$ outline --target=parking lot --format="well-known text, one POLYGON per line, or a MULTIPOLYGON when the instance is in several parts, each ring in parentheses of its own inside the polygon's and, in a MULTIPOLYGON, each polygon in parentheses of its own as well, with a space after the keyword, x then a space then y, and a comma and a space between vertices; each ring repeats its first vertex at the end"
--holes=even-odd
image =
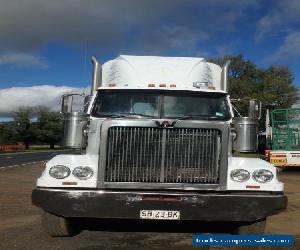
MULTIPOLYGON (((193 234, 201 232, 201 224, 198 225, 194 223, 181 225, 175 224, 166 225, 155 222, 150 224, 128 223, 110 223, 103 225, 97 225, 96 229, 101 231, 92 230, 83 232, 79 235, 72 238, 52 238, 46 235, 43 231, 40 224, 40 210, 31 204, 31 192, 35 185, 36 178, 41 174, 42 168, 40 164, 33 164, 24 166, 10 168, 0 169, 0 233, 1 237, 0 244, 0 249, 167 249, 196 249, 191 244, 191 238, 193 234)), ((287 210, 278 215, 270 217, 267 223, 267 234, 291 234, 295 236, 296 244, 292 249, 300 249, 300 190, 299 186, 300 176, 300 169, 295 170, 287 170, 280 173, 280 179, 286 184, 286 193, 289 199, 289 204, 287 210)), ((289 249, 286 247, 277 248, 271 247, 266 247, 264 249, 289 249)), ((232 249, 249 249, 247 248, 229 248, 232 249)), ((198 247, 198 249, 208 249, 204 247, 198 247)), ((226 249, 217 247, 212 249, 226 249)), ((251 247, 251 249, 263 249, 251 247)))

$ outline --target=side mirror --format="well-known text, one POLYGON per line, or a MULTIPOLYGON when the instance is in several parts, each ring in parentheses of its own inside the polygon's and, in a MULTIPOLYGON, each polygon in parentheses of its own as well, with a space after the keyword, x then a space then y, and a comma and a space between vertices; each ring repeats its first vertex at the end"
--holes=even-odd
POLYGON ((61 98, 61 111, 59 112, 64 113, 68 113, 72 112, 72 105, 73 99, 73 95, 63 95, 61 98))
POLYGON ((74 98, 72 97, 77 96, 84 97, 84 95, 82 94, 66 94, 61 97, 61 113, 70 113, 74 110, 72 110, 73 104, 73 100, 74 98))
POLYGON ((262 105, 261 101, 253 99, 254 100, 250 100, 249 106, 249 110, 248 117, 252 118, 257 119, 259 120, 261 117, 262 105))

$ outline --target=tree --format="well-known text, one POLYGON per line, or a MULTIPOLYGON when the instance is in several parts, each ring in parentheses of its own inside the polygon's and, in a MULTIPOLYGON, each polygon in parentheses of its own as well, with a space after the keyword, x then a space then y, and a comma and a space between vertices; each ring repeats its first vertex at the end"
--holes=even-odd
POLYGON ((260 68, 250 61, 244 59, 242 55, 236 56, 227 56, 208 60, 220 65, 224 64, 227 60, 232 60, 229 69, 229 81, 230 85, 229 89, 229 93, 232 99, 239 99, 239 101, 234 103, 235 106, 243 116, 248 116, 248 107, 250 99, 257 99, 262 101, 264 109, 262 110, 264 115, 266 108, 284 108, 291 107, 298 99, 298 90, 293 84, 293 75, 287 66, 271 67, 265 70, 260 68))
POLYGON ((51 149, 54 149, 55 144, 60 142, 62 138, 63 134, 63 126, 61 118, 59 112, 54 112, 45 107, 39 107, 36 113, 37 117, 37 129, 36 131, 37 139, 42 142, 49 144, 51 149))
POLYGON ((45 143, 49 144, 51 149, 53 149, 55 144, 61 141, 62 135, 62 127, 63 129, 62 121, 58 112, 51 112, 48 108, 44 107, 39 107, 35 108, 22 108, 14 113, 14 121, 0 124, 0 143, 10 143, 23 142, 26 149, 29 149, 29 145, 35 142, 45 143))
POLYGON ((34 114, 33 109, 29 108, 20 108, 14 115, 14 122, 12 123, 12 127, 11 127, 14 132, 13 135, 13 139, 17 141, 22 141, 24 144, 26 149, 29 149, 29 145, 35 141, 35 135, 34 126, 32 126, 31 119, 32 119, 34 114))
POLYGON ((265 99, 266 106, 270 108, 272 107, 281 108, 287 108, 292 106, 298 99, 298 92, 297 88, 293 84, 293 76, 288 67, 282 66, 278 66, 276 67, 272 66, 264 72, 263 77, 263 81, 264 87, 263 91, 265 99))
POLYGON ((4 122, 0 123, 0 144, 8 144, 15 143, 17 142, 15 136, 16 138, 14 129, 13 131, 14 123, 9 121, 10 122, 4 122))

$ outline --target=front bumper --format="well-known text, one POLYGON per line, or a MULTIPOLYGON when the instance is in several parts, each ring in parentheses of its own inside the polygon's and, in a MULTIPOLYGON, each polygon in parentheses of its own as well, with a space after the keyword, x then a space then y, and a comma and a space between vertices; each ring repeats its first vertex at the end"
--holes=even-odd
POLYGON ((90 190, 74 190, 36 188, 32 191, 32 201, 34 205, 40 207, 46 211, 60 216, 67 217, 104 218, 135 219, 139 219, 140 210, 176 210, 181 212, 181 220, 218 221, 233 221, 250 222, 258 220, 277 213, 286 208, 287 204, 287 197, 282 193, 241 193, 233 192, 229 193, 225 192, 178 192, 174 191, 170 192, 148 191, 128 191, 90 190))

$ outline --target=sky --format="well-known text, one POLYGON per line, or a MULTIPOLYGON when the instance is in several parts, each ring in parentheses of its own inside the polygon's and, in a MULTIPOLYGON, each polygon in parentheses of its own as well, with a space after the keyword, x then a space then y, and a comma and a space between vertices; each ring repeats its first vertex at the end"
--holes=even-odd
POLYGON ((47 0, 0 0, 0 116, 2 120, 9 116, 20 107, 44 105, 58 110, 60 94, 76 91, 80 93, 90 85, 92 68, 90 59, 93 54, 103 63, 121 54, 140 55, 208 57, 243 54, 245 58, 251 60, 260 67, 267 68, 272 65, 287 65, 295 76, 294 84, 300 88, 300 0, 294 0, 162 0, 47 0))

